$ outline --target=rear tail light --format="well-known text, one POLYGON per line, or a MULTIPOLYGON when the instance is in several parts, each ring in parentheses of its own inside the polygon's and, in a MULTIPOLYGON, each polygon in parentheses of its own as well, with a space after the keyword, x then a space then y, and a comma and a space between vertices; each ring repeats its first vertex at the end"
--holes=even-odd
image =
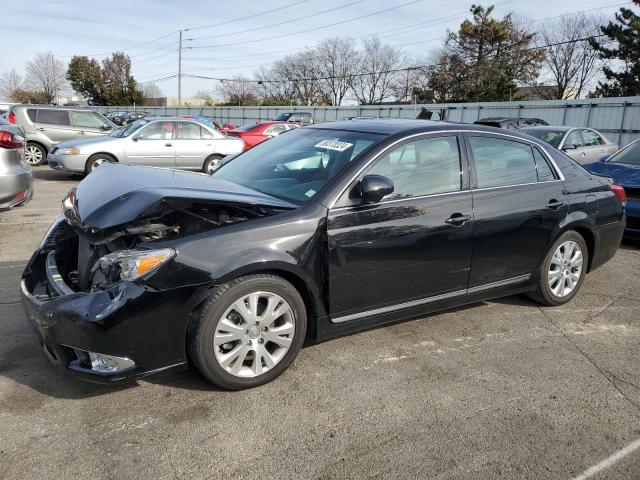
POLYGON ((626 205, 627 201, 626 193, 625 192, 624 188, 620 186, 615 184, 611 184, 610 187, 611 190, 618 199, 624 205, 626 205))
POLYGON ((8 119, 9 123, 15 124, 16 122, 16 117, 14 113, 15 112, 10 111, 8 115, 8 119))
POLYGON ((24 143, 16 138, 12 133, 5 131, 0 131, 0 148, 11 149, 16 149, 24 147, 24 143))

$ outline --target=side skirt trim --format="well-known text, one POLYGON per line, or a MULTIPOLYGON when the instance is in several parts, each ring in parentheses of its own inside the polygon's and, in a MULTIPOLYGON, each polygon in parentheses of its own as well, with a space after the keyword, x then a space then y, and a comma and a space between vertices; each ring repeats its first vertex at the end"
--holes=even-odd
POLYGON ((466 289, 460 290, 398 304, 352 314, 335 318, 331 318, 331 323, 342 323, 364 318, 392 312, 452 298, 459 297, 464 295, 471 294, 506 286, 522 283, 530 278, 531 274, 518 275, 519 276, 466 289))

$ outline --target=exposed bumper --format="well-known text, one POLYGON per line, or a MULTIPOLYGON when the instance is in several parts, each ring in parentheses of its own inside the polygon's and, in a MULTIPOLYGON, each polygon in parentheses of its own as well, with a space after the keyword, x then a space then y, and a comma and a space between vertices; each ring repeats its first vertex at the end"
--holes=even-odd
POLYGON ((47 156, 47 160, 50 167, 54 169, 72 172, 84 172, 87 159, 88 159, 88 155, 60 155, 55 153, 51 153, 47 156))
POLYGON ((72 290, 59 275, 52 261, 51 237, 55 234, 55 226, 30 259, 21 279, 21 296, 27 319, 37 333, 47 358, 59 367, 94 382, 107 383, 137 378, 161 371, 186 367, 187 361, 185 346, 185 337, 189 317, 201 287, 191 286, 165 290, 157 290, 144 283, 120 282, 106 290, 91 292, 77 292, 72 290), (92 363, 89 352, 131 360, 135 365, 128 364, 124 370, 107 373, 92 363))
POLYGON ((596 227, 593 231, 595 239, 595 247, 592 261, 591 262, 591 272, 608 261, 615 255, 620 244, 625 230, 626 218, 623 216, 621 220, 596 227))
POLYGON ((5 209, 14 207, 28 202, 33 196, 33 184, 32 173, 30 169, 26 169, 16 172, 0 175, 0 209, 5 209))

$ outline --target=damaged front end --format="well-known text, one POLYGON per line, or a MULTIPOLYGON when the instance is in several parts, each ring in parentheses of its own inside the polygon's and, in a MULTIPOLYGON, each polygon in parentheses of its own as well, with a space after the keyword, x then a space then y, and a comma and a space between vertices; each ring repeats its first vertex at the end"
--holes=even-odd
POLYGON ((185 337, 189 316, 204 292, 210 287, 211 279, 208 273, 181 264, 177 245, 183 238, 272 215, 287 209, 286 206, 227 196, 222 199, 203 195, 201 190, 191 192, 183 190, 177 195, 168 188, 141 188, 118 194, 100 203, 85 199, 87 191, 85 183, 98 172, 92 174, 64 199, 62 215, 56 220, 27 265, 21 283, 23 302, 27 315, 36 327, 45 353, 51 361, 91 380, 110 382, 186 365, 185 337), (108 211, 124 220, 116 223, 108 211), (112 208, 105 210, 104 203, 109 203, 112 208))

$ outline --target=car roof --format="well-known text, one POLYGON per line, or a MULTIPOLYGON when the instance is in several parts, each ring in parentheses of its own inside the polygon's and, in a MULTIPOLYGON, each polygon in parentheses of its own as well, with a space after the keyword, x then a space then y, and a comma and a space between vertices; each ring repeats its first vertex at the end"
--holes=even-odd
POLYGON ((579 127, 565 126, 543 125, 538 126, 524 127, 523 130, 543 130, 550 131, 548 130, 565 132, 572 129, 579 128, 587 129, 589 127, 579 127))
POLYGON ((377 119, 351 120, 321 123, 303 127, 306 129, 322 129, 341 130, 368 133, 392 135, 397 133, 410 132, 420 133, 422 132, 464 130, 477 131, 481 131, 489 133, 499 133, 504 134, 505 130, 492 127, 475 124, 458 123, 438 121, 422 120, 377 119))
POLYGON ((12 109, 21 107, 26 108, 48 109, 63 110, 78 110, 95 111, 87 106, 61 106, 51 105, 29 104, 17 104, 12 106, 12 109))

